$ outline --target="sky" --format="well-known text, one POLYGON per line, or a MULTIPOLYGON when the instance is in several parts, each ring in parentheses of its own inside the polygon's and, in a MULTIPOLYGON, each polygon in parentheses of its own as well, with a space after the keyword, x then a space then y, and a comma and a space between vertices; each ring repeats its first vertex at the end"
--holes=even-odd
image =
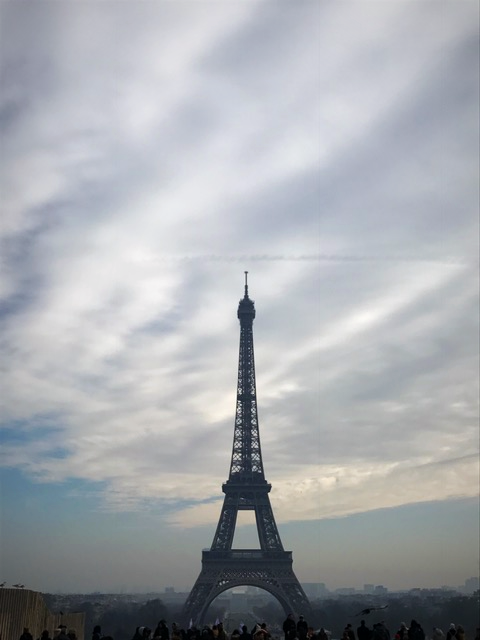
MULTIPOLYGON (((0 296, 1 437, 0 470, 1 521, 0 580, 45 592, 188 590, 201 570, 201 549, 211 546, 223 499, 221 485, 228 477, 233 437, 239 334, 237 310, 246 271, 256 310, 254 333, 260 437, 271 502, 284 547, 292 552, 299 582, 324 582, 330 589, 374 583, 397 589, 461 584, 479 571, 479 7, 477 1, 206 1, 9 1, 0 5, 1 255, 0 296)), ((259 547, 250 512, 240 512, 235 535, 235 547, 259 547)))

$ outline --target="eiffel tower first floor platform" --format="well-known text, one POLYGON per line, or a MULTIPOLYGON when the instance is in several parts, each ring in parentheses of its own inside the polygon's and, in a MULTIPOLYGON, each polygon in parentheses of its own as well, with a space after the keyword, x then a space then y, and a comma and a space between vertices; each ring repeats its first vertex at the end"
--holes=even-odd
POLYGON ((191 620, 197 627, 203 624, 207 610, 215 598, 228 589, 238 586, 255 586, 268 592, 278 600, 286 615, 290 613, 309 616, 310 604, 292 568, 292 551, 271 551, 252 549, 237 549, 235 550, 203 550, 202 555, 202 570, 184 606, 182 617, 187 624, 191 620))

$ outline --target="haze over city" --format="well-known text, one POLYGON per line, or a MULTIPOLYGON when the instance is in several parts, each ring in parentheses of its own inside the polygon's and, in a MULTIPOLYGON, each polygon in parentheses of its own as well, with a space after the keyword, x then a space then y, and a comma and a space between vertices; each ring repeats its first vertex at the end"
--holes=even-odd
MULTIPOLYGON (((272 487, 270 498, 285 549, 293 550, 294 570, 300 582, 325 582, 329 588, 383 583, 391 589, 459 585, 479 571, 479 206, 478 3, 473 1, 313 2, 28 2, 0 4, 1 250, 0 310, 1 412, 1 580, 44 592, 190 589, 199 573, 202 548, 210 547, 222 504, 221 484, 228 478, 234 425, 239 329, 236 313, 246 269, 256 310, 254 333, 260 433, 265 474, 272 487)), ((254 524, 240 512, 235 541, 239 547, 258 547, 254 524)))

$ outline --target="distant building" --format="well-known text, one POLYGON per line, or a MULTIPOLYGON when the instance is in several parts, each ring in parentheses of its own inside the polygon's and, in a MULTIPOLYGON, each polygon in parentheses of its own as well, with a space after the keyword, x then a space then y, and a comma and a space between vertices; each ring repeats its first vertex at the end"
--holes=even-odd
POLYGON ((472 594, 480 588, 480 582, 479 577, 471 577, 466 580, 464 585, 460 587, 459 586, 459 591, 466 594, 472 594))
POLYGON ((384 595, 388 593, 388 588, 382 585, 376 585, 374 589, 374 594, 377 595, 384 595))
POLYGON ((367 594, 374 594, 375 590, 375 585, 373 584, 364 584, 363 588, 363 592, 367 594))

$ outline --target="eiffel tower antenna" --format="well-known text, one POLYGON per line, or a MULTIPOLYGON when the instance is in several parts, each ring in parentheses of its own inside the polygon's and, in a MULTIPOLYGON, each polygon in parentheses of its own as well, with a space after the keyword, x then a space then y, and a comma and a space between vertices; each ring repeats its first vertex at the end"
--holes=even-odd
POLYGON ((211 548, 202 552, 202 570, 185 604, 182 615, 184 621, 193 620, 197 626, 203 624, 205 615, 212 601, 223 592, 235 586, 255 586, 270 592, 280 603, 286 614, 300 612, 306 614, 310 611, 310 604, 293 570, 292 551, 284 551, 271 506, 269 496, 271 486, 265 478, 260 444, 256 388, 253 336, 253 321, 255 317, 255 306, 248 294, 248 272, 245 271, 245 295, 239 302, 237 316, 240 322, 240 340, 235 425, 229 477, 222 487, 225 498, 211 548), (238 510, 254 510, 260 549, 232 549, 238 510))

